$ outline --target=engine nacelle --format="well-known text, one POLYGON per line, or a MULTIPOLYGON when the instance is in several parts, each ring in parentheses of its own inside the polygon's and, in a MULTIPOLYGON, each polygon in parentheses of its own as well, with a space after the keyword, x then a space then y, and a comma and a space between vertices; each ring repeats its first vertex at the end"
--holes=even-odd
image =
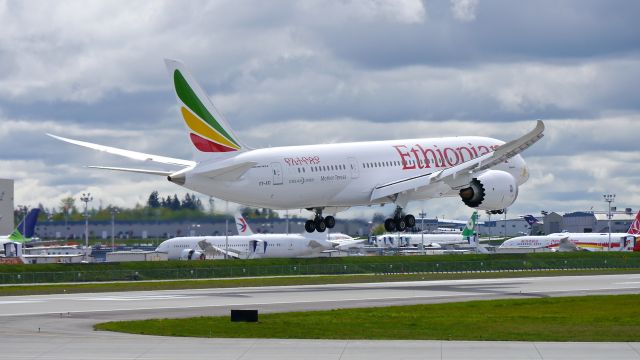
POLYGON ((482 210, 499 210, 507 208, 515 202, 518 194, 518 186, 515 178, 507 172, 498 170, 490 170, 485 172, 470 182, 469 186, 460 190, 459 194, 465 205, 482 210))
POLYGON ((190 249, 185 249, 181 252, 180 259, 181 260, 205 260, 206 256, 205 256, 204 252, 198 250, 190 249))

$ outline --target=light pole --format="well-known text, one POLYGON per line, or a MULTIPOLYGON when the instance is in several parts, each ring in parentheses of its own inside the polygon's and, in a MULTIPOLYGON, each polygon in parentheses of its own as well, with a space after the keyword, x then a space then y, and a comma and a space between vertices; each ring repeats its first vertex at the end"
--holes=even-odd
POLYGON ((491 240, 491 211, 486 211, 486 213, 488 216, 488 221, 486 225, 486 228, 488 232, 489 240, 490 242, 491 240))
POLYGON ((611 249, 611 221, 612 217, 611 208, 611 204, 615 199, 616 194, 604 194, 603 196, 604 200, 608 203, 608 213, 607 218, 608 216, 608 251, 612 250, 611 249))
POLYGON ((119 210, 116 208, 111 208, 110 212, 111 216, 111 226, 112 224, 111 238, 112 252, 115 251, 115 217, 117 213, 118 215, 119 210))
POLYGON ((421 217, 421 239, 422 255, 425 255, 424 238, 424 219, 426 215, 427 214, 423 211, 425 210, 423 208, 420 214, 419 214, 421 217))
POLYGON ((88 210, 88 202, 92 201, 94 197, 91 197, 91 194, 87 192, 88 193, 83 193, 81 197, 80 198, 81 201, 85 203, 84 207, 85 227, 85 260, 88 260, 88 250, 89 246, 88 237, 89 233, 88 228, 88 217, 89 219, 88 210))

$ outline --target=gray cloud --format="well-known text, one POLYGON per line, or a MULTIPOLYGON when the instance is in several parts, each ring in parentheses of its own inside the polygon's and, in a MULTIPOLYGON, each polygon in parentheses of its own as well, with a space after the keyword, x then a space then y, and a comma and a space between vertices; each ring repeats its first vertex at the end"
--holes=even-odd
MULTIPOLYGON (((640 131, 640 84, 640 38, 636 23, 640 5, 630 2, 612 4, 598 1, 530 2, 466 0, 448 2, 371 0, 334 2, 310 1, 300 3, 227 1, 209 2, 134 1, 118 2, 42 1, 0 2, 0 145, 0 177, 16 178, 16 203, 57 205, 62 197, 90 190, 106 204, 129 205, 144 201, 150 190, 182 194, 180 188, 159 178, 99 172, 81 167, 91 164, 141 166, 102 154, 90 152, 46 137, 45 132, 172 157, 191 158, 191 149, 178 114, 171 84, 162 62, 163 57, 182 58, 246 143, 267 146, 475 134, 511 139, 530 129, 535 118, 545 119, 548 127, 545 139, 525 153, 532 175, 511 211, 517 213, 551 210, 564 211, 602 207, 601 192, 617 192, 619 207, 637 207, 640 172, 636 136, 640 131)), ((469 212, 456 198, 426 202, 426 211, 431 214, 465 217, 469 212)), ((352 209, 350 216, 393 209, 352 209)), ((423 205, 411 204, 414 211, 423 205)))

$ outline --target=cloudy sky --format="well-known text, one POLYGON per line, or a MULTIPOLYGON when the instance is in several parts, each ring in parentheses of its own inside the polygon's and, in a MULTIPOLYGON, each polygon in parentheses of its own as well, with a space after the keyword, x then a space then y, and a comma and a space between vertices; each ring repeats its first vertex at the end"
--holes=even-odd
MULTIPOLYGON (((546 138, 523 154, 532 172, 511 210, 511 214, 604 209, 603 192, 616 193, 616 206, 640 208, 640 98, 640 2, 626 1, 401 0, 339 1, 126 1, 0 1, 0 177, 15 179, 15 204, 58 206, 61 198, 90 191, 95 199, 93 204, 128 206, 144 202, 152 189, 164 194, 183 193, 180 188, 159 177, 85 169, 85 165, 141 166, 111 156, 87 151, 44 136, 49 133, 156 154, 189 159, 192 155, 162 58, 183 59, 246 144, 256 147, 474 134, 510 140, 531 129, 538 118, 546 121, 546 138)), ((410 204, 411 211, 424 207, 429 215, 464 217, 470 213, 457 198, 410 204)), ((362 208, 346 213, 351 217, 368 213, 362 208)), ((380 209, 390 214, 391 206, 380 209)))

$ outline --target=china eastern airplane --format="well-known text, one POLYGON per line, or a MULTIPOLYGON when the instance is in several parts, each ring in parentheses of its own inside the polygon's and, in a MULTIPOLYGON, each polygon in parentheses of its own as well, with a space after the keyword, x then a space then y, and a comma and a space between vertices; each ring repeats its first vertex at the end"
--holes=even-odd
MULTIPOLYGON (((307 235, 302 234, 303 237, 310 239, 318 238, 326 241, 333 245, 333 250, 324 250, 327 251, 345 251, 361 249, 364 245, 365 239, 355 239, 347 234, 330 232, 326 236, 322 237, 307 235)), ((240 213, 236 213, 235 216, 236 227, 239 235, 248 236, 255 236, 251 228, 245 218, 240 213)), ((277 234, 285 237, 290 234, 277 234)))
POLYGON ((157 252, 168 253, 168 260, 197 260, 212 259, 219 255, 225 255, 232 258, 246 259, 259 258, 287 258, 319 256, 321 252, 334 248, 332 243, 319 239, 310 239, 299 234, 258 234, 254 235, 220 236, 204 236, 178 237, 166 240, 156 248, 157 252))
POLYGON ((464 204, 474 209, 500 212, 515 202, 518 194, 518 187, 528 180, 528 170, 520 153, 543 137, 544 124, 539 120, 534 129, 519 138, 509 142, 487 137, 467 136, 293 146, 254 149, 242 142, 199 85, 179 61, 165 60, 177 98, 180 116, 186 126, 187 136, 195 152, 194 160, 179 159, 143 153, 50 135, 55 138, 77 145, 129 158, 171 166, 174 170, 157 170, 134 168, 90 166, 96 168, 165 176, 169 181, 189 189, 225 200, 250 206, 277 209, 293 209, 306 208, 316 215, 305 223, 305 230, 322 232, 335 226, 335 214, 354 206, 391 203, 395 204, 394 214, 384 222, 387 231, 404 230, 415 225, 415 216, 403 212, 409 201, 448 197, 460 197, 464 204))
POLYGON ((538 236, 525 236, 515 237, 504 242, 497 248, 501 250, 512 249, 548 249, 562 251, 578 251, 582 250, 591 251, 606 251, 610 249, 612 251, 640 251, 640 212, 638 212, 634 221, 626 233, 610 233, 611 243, 609 243, 609 233, 574 233, 564 232, 538 236))

